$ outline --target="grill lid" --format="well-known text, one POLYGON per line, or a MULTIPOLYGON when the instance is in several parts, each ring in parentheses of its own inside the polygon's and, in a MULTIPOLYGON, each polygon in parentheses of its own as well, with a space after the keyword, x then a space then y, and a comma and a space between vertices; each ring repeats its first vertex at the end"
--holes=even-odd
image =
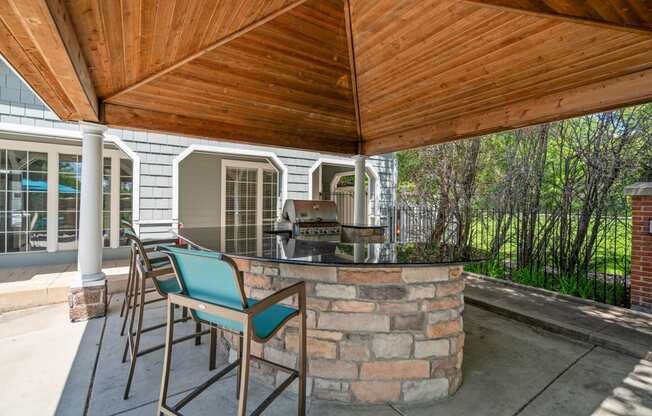
POLYGON ((334 201, 312 200, 299 200, 289 199, 285 201, 282 214, 282 220, 288 221, 292 224, 311 223, 338 223, 337 214, 337 207, 334 201))

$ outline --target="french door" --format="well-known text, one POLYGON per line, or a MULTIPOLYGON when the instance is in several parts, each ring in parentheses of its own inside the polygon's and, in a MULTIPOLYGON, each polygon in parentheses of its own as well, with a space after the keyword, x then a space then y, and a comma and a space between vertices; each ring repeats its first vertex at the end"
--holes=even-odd
POLYGON ((278 211, 278 173, 267 163, 225 160, 222 162, 221 199, 221 222, 224 228, 222 236, 222 246, 224 250, 243 254, 260 255, 264 250, 269 248, 269 242, 264 241, 263 228, 269 228, 276 222, 278 211))

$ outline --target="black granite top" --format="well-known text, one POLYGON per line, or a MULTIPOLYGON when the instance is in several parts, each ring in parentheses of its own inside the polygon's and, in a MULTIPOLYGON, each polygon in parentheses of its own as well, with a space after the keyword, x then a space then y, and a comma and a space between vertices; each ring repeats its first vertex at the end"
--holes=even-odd
POLYGON ((343 227, 361 229, 377 229, 381 228, 385 229, 388 227, 383 225, 378 225, 358 224, 352 224, 354 223, 348 224, 344 223, 340 225, 343 227))
POLYGON ((187 243, 203 249, 224 253, 230 256, 262 261, 303 264, 354 266, 416 266, 464 264, 486 260, 488 255, 485 251, 474 249, 461 249, 446 245, 437 245, 429 243, 343 243, 336 241, 314 241, 290 238, 287 233, 276 234, 263 231, 261 226, 242 226, 238 227, 184 228, 177 235, 187 243))

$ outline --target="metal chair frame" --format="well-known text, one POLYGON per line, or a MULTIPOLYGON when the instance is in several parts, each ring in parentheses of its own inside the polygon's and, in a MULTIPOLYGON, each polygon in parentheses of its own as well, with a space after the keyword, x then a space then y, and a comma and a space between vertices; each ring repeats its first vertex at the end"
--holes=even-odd
MULTIPOLYGON (((154 251, 154 247, 145 247, 141 241, 135 236, 127 235, 132 247, 131 254, 134 270, 132 277, 130 296, 131 305, 126 308, 125 322, 129 317, 129 329, 123 353, 122 362, 126 362, 128 355, 130 359, 130 367, 123 397, 126 401, 129 395, 138 357, 145 355, 164 348, 164 343, 140 350, 140 339, 142 334, 151 331, 165 327, 167 322, 146 327, 143 327, 145 305, 151 303, 167 299, 169 295, 160 290, 157 281, 158 277, 174 275, 174 271, 171 267, 155 268, 155 264, 149 258, 147 253, 154 251), (152 293, 152 290, 148 291, 146 287, 150 279, 154 284, 154 289, 161 297, 147 302, 145 298, 147 293, 152 293)), ((210 334, 211 330, 202 330, 201 322, 196 322, 195 333, 173 340, 174 343, 195 339, 195 345, 201 345, 201 336, 210 334)), ((209 369, 214 369, 216 365, 215 342, 211 342, 211 349, 209 361, 209 369)), ((173 323, 185 322, 191 319, 184 307, 181 318, 175 319, 173 323)))
MULTIPOLYGON (((123 300, 121 308, 120 315, 123 319, 120 335, 124 337, 124 332, 128 321, 129 311, 131 307, 132 286, 134 281, 134 276, 136 272, 135 260, 136 259, 133 248, 129 252, 129 257, 128 261, 129 267, 123 300)), ((160 244, 173 244, 178 241, 175 239, 160 239, 158 240, 149 240, 141 241, 141 244, 148 249, 160 244)), ((137 235, 131 223, 122 219, 121 224, 131 232, 135 236, 137 235)), ((152 303, 165 300, 164 296, 146 301, 146 304, 152 303)), ((156 288, 147 289, 147 293, 152 293, 156 291, 156 288)), ((167 258, 161 258, 161 260, 165 260, 167 263, 167 258)), ((156 263, 158 262, 150 260, 150 263, 156 263)))
MULTIPOLYGON (((298 408, 298 416, 305 416, 306 388, 306 305, 305 282, 299 282, 276 292, 248 307, 244 289, 243 274, 232 259, 223 255, 222 260, 228 262, 233 269, 242 298, 244 309, 238 310, 212 303, 198 300, 185 295, 186 291, 173 257, 163 251, 169 257, 173 269, 182 290, 180 294, 172 294, 168 295, 167 316, 167 326, 162 378, 158 409, 158 414, 173 416, 180 415, 179 410, 213 384, 235 368, 237 372, 236 381, 236 396, 239 400, 238 415, 245 416, 250 362, 253 359, 270 366, 289 375, 287 379, 273 390, 270 394, 250 415, 260 415, 297 377, 299 381, 298 408), (194 389, 173 406, 167 404, 168 389, 172 354, 172 347, 174 343, 174 310, 177 305, 193 311, 198 311, 222 317, 229 320, 242 323, 243 332, 235 332, 226 328, 218 327, 228 332, 235 333, 239 336, 238 358, 209 379, 194 389), (251 341, 264 343, 274 336, 294 316, 299 316, 299 342, 298 369, 293 369, 251 354, 251 341), (253 317, 259 313, 285 299, 296 295, 298 299, 298 310, 280 323, 271 334, 264 338, 256 337, 253 325, 253 317)), ((200 321, 211 326, 211 344, 216 342, 217 326, 212 322, 200 321)))

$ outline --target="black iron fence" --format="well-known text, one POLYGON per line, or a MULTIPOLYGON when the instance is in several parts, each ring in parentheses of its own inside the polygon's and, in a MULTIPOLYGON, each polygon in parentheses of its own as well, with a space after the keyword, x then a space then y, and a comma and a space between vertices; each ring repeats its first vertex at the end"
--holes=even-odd
POLYGON ((437 243, 480 248, 488 251, 490 259, 485 262, 467 266, 466 270, 556 291, 619 306, 629 307, 631 264, 631 215, 628 209, 609 210, 603 213, 563 212, 554 209, 529 212, 518 212, 495 209, 491 210, 474 209, 463 212, 442 212, 433 206, 398 204, 397 206, 384 208, 382 215, 388 226, 390 240, 404 242, 428 241, 437 243))

